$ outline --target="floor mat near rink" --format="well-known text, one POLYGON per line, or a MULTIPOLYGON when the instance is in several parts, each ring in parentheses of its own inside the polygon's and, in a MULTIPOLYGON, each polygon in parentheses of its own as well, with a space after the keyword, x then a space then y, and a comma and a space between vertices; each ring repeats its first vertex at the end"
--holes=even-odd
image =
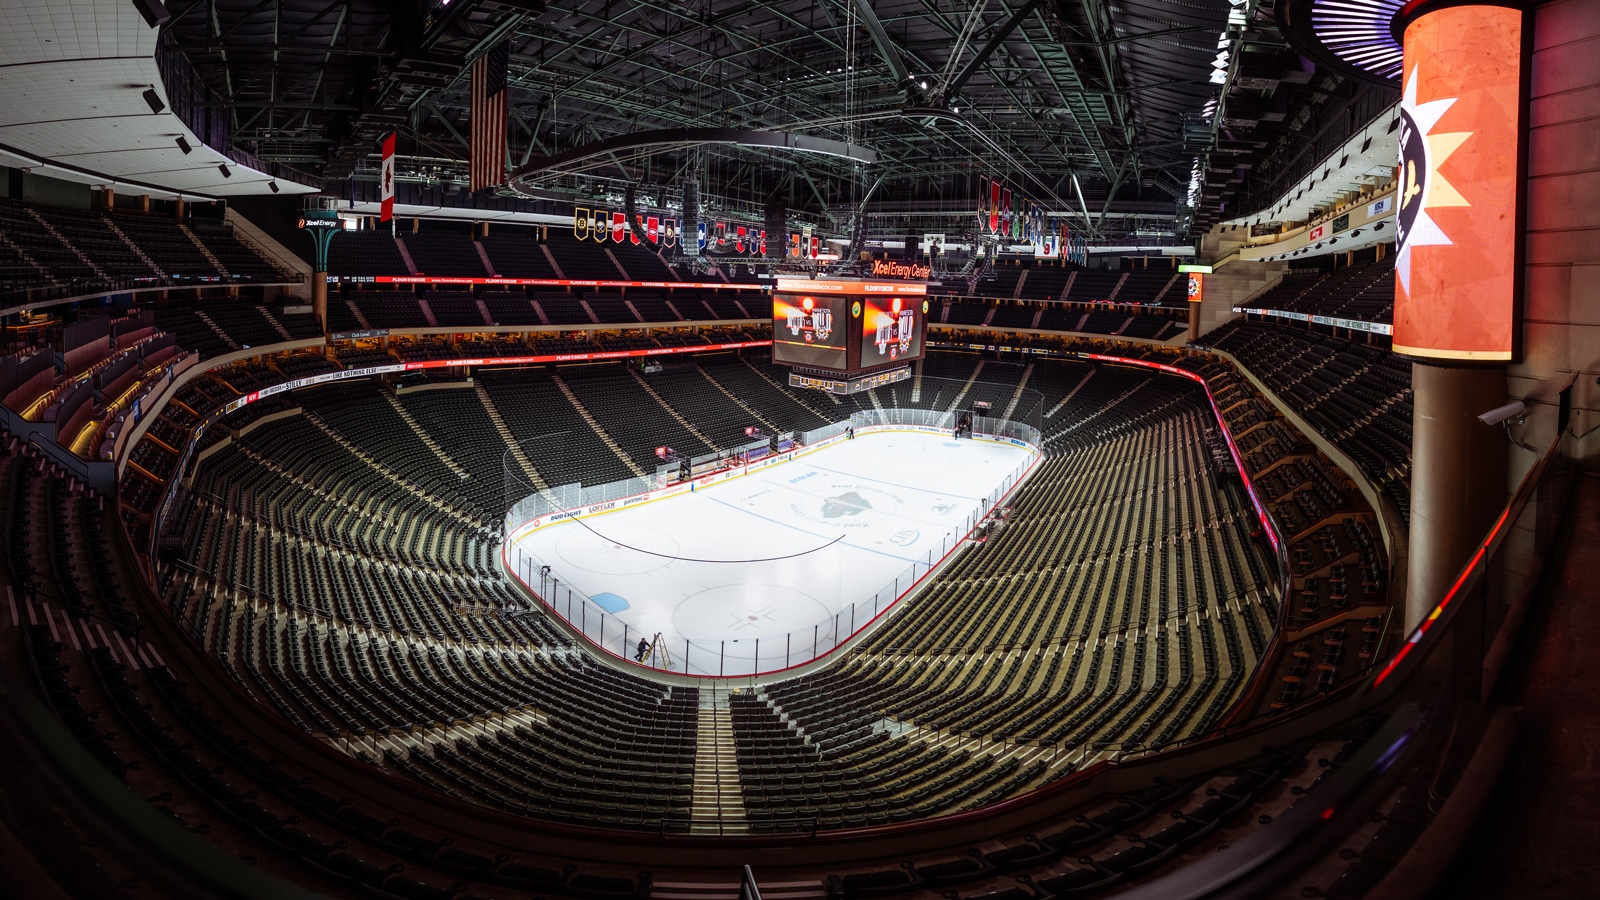
POLYGON ((808 629, 856 601, 888 588, 916 562, 937 561, 986 509, 983 501, 1032 455, 1014 445, 913 432, 879 432, 840 442, 791 461, 702 489, 608 514, 542 528, 520 539, 516 545, 552 567, 552 577, 583 593, 635 633, 677 640, 746 640, 808 629))

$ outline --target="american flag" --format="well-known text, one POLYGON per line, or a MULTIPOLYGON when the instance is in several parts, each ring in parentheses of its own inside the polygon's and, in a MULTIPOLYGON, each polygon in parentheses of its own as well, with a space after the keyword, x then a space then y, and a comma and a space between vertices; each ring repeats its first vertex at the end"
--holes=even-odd
POLYGON ((475 192, 505 183, 507 100, 507 79, 509 56, 509 42, 503 41, 471 62, 469 190, 475 192))

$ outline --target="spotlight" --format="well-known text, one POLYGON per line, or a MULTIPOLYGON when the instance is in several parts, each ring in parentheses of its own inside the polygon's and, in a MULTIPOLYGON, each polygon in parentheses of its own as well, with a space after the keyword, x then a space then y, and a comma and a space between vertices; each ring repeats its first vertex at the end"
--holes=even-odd
POLYGON ((278 193, 280 189, 275 180, 270 180, 268 185, 269 190, 273 193, 278 193))
POLYGON ((1359 237, 1362 233, 1360 229, 1357 229, 1352 232, 1350 236, 1353 238, 1359 237))
POLYGON ((166 107, 153 87, 144 90, 142 94, 143 98, 150 108, 153 113, 158 114, 164 111, 166 107))
POLYGON ((1360 151, 1363 155, 1368 151, 1372 143, 1372 139, 1369 135, 1363 142, 1360 151))
POLYGON ((1380 222, 1374 225, 1374 231, 1382 231, 1385 227, 1386 223, 1380 222))
POLYGON ((161 0, 132 0, 134 6, 139 12, 150 28, 156 28, 165 24, 172 17, 161 0))
POLYGON ((218 168, 224 178, 231 178, 231 170, 224 164, 219 164, 218 168))
POLYGON ((176 143, 179 149, 186 155, 190 154, 194 148, 187 142, 186 138, 180 135, 176 137, 176 143))

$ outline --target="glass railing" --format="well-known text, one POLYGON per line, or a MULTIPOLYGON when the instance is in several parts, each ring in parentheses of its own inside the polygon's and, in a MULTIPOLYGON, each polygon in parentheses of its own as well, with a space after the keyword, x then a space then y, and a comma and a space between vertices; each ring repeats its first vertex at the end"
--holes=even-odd
POLYGON ((808 595, 837 611, 799 628, 732 639, 701 639, 663 636, 654 628, 643 629, 619 618, 616 605, 599 602, 573 586, 566 576, 567 563, 554 553, 536 554, 521 539, 540 527, 690 490, 789 459, 795 453, 846 437, 851 428, 860 434, 881 429, 912 428, 949 432, 956 422, 954 413, 919 409, 888 409, 857 412, 850 419, 803 433, 794 449, 679 483, 641 477, 595 486, 570 485, 529 495, 516 502, 506 516, 504 562, 528 591, 597 649, 647 669, 701 677, 746 677, 791 668, 825 657, 879 618, 961 547, 1024 478, 1038 458, 1039 429, 1031 424, 978 416, 973 422, 973 438, 1008 442, 1032 450, 960 522, 927 544, 929 548, 867 596, 850 597, 841 580, 847 548, 840 540, 794 556, 745 562, 719 561, 721 580, 731 584, 805 584, 808 595))

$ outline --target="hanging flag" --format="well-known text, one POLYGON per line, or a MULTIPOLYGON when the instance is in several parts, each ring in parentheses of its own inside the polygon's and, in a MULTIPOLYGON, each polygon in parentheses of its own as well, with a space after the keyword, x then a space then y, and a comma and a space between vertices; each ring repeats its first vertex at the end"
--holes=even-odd
POLYGON ((989 229, 990 233, 997 235, 1000 230, 1000 204, 1002 192, 1002 186, 998 181, 990 180, 989 229))
POLYGON ((1003 190, 1000 217, 1000 233, 1003 238, 1010 238, 1013 226, 1013 198, 1011 189, 1007 188, 1003 190))
POLYGON ((592 222, 590 228, 590 237, 595 241, 603 244, 606 240, 609 230, 608 222, 609 218, 607 211, 597 208, 592 213, 592 222))
POLYGON ((612 211, 611 216, 611 238, 614 243, 621 243, 624 241, 626 232, 626 218, 624 212, 620 211, 612 211))
POLYGON ((573 220, 574 237, 579 241, 588 239, 591 215, 589 208, 575 208, 573 220))
POLYGON ((988 216, 987 209, 989 186, 989 180, 987 176, 980 175, 978 181, 977 204, 977 214, 978 230, 982 231, 986 225, 988 216))
POLYGON ((625 221, 626 230, 630 239, 630 243, 636 245, 641 243, 641 236, 639 232, 640 229, 635 227, 635 223, 630 216, 625 221))
POLYGON ((646 232, 650 242, 656 244, 660 242, 660 220, 655 216, 649 216, 646 220, 646 232))
POLYGON ((817 235, 812 235, 810 242, 810 257, 814 259, 818 257, 819 253, 819 239, 817 235))
POLYGON ((758 254, 764 257, 767 253, 767 236, 766 231, 763 229, 759 231, 759 245, 758 254))
POLYGON ((502 41, 471 63, 469 190, 474 193, 504 183, 505 176, 507 101, 508 96, 507 81, 509 58, 509 41, 502 41))
POLYGON ((745 239, 747 234, 747 228, 741 224, 736 227, 736 239, 734 244, 736 252, 742 253, 746 251, 746 243, 745 239))
POLYGON ((698 249, 703 252, 707 247, 707 223, 702 221, 697 223, 697 235, 696 240, 698 249))
POLYGON ((789 256, 793 258, 799 258, 802 256, 801 247, 801 234, 792 232, 789 236, 789 256))
POLYGON ((395 133, 390 133, 383 139, 382 146, 381 181, 381 207, 380 222, 387 222, 393 218, 395 165, 395 133))
POLYGON ((662 224, 663 233, 662 241, 664 247, 675 248, 678 244, 678 224, 676 219, 672 218, 665 218, 662 224))

